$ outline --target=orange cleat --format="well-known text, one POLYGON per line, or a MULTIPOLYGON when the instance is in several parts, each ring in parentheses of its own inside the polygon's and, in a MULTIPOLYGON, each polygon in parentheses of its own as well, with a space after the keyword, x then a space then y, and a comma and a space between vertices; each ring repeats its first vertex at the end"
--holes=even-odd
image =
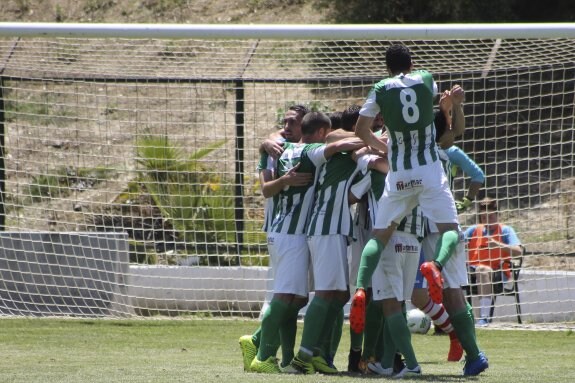
POLYGON ((360 334, 363 332, 365 326, 366 304, 366 291, 362 288, 358 288, 355 293, 352 300, 349 318, 350 323, 350 327, 355 333, 360 334))
POLYGON ((441 304, 443 300, 443 282, 441 272, 435 264, 434 262, 425 262, 420 265, 420 270, 422 274, 428 282, 428 289, 430 297, 435 304, 441 304))
POLYGON ((449 334, 450 338, 450 347, 447 360, 451 362, 456 362, 460 361, 463 356, 463 349, 461 344, 457 338, 454 331, 449 334))

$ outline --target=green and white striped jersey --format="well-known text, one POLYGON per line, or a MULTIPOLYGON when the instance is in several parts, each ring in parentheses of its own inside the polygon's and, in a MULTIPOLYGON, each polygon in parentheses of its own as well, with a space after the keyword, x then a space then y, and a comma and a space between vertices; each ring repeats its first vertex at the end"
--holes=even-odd
POLYGON ((324 164, 326 161, 324 154, 325 144, 305 144, 285 143, 283 152, 276 165, 276 176, 280 177, 287 173, 290 169, 299 164, 298 172, 310 173, 314 174, 314 183, 305 186, 291 187, 287 187, 279 193, 279 198, 270 230, 272 232, 286 234, 305 234, 313 201, 315 183, 317 182, 317 168, 324 164))
POLYGON ((388 148, 388 158, 390 162, 390 171, 408 170, 434 162, 438 159, 434 122, 433 99, 437 92, 437 87, 430 73, 426 71, 414 71, 407 74, 401 74, 394 77, 387 78, 375 84, 360 112, 362 116, 374 117, 380 111, 387 127, 389 137, 388 148))
MULTIPOLYGON (((265 233, 270 229, 276 207, 279 200, 279 196, 277 194, 273 196, 265 199, 264 204, 264 221, 262 229, 265 233)), ((257 168, 258 173, 264 170, 269 170, 275 172, 276 160, 265 151, 260 154, 260 159, 258 163, 257 168)))
POLYGON ((318 180, 315 191, 315 196, 309 225, 307 231, 308 236, 339 234, 355 238, 353 220, 349 205, 348 192, 354 178, 359 171, 358 165, 352 158, 351 153, 337 153, 329 159, 327 163, 322 166, 319 172, 318 180))
MULTIPOLYGON (((362 176, 357 183, 352 186, 352 192, 355 196, 360 197, 367 192, 368 203, 368 207, 371 219, 372 227, 375 222, 377 214, 378 201, 384 192, 385 186, 385 174, 374 170, 366 169, 369 162, 369 155, 357 161, 362 171, 362 176)), ((399 224, 396 230, 416 235, 420 241, 424 238, 425 223, 423 213, 419 205, 413 209, 411 214, 403 218, 399 224)))

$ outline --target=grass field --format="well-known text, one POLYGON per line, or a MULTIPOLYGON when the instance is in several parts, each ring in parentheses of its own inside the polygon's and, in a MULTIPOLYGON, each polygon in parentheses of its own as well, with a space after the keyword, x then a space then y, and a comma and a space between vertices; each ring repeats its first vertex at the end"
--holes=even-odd
MULTIPOLYGON (((247 374, 243 372, 240 352, 237 341, 240 335, 251 333, 258 325, 258 321, 193 319, 179 320, 85 320, 39 319, 0 319, 0 383, 23 382, 152 382, 156 383, 191 382, 356 382, 370 378, 355 376, 299 376, 247 374)), ((478 330, 479 343, 489 358, 491 368, 478 378, 465 378, 461 376, 462 364, 445 362, 449 340, 446 336, 413 335, 413 343, 425 375, 412 381, 443 382, 462 382, 466 381, 497 382, 575 382, 575 334, 571 331, 490 330, 478 330)), ((349 344, 346 326, 335 365, 342 370, 346 369, 349 344)))

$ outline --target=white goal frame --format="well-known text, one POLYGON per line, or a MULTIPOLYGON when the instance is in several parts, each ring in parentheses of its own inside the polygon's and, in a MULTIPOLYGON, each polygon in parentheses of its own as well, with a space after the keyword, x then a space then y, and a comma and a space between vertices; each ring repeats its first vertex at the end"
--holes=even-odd
MULTIPOLYGON (((184 24, 116 24, 38 23, 3 22, 0 26, 0 38, 11 38, 138 39, 157 39, 180 40, 188 39, 229 40, 303 40, 310 41, 373 40, 474 40, 529 39, 575 39, 575 23, 458 24, 336 25, 304 25, 184 24)), ((269 289, 268 271, 267 267, 232 267, 178 268, 129 265, 128 287, 128 291, 114 292, 118 296, 110 316, 132 316, 145 312, 168 312, 172 313, 205 311, 222 312, 226 315, 238 313, 249 316, 259 311, 269 289), (132 306, 139 308, 135 315, 132 306)), ((575 282, 575 272, 556 270, 524 270, 521 274, 522 280, 520 287, 522 291, 538 292, 531 295, 525 294, 523 311, 532 321, 548 323, 554 322, 571 323, 575 320, 575 301, 573 297, 575 282)), ((515 321, 514 306, 512 302, 495 316, 505 321, 515 321)), ((119 269, 125 270, 128 266, 123 264, 119 269)), ((114 245, 123 248, 126 244, 114 245)), ((484 75, 491 69, 486 67, 484 75)))

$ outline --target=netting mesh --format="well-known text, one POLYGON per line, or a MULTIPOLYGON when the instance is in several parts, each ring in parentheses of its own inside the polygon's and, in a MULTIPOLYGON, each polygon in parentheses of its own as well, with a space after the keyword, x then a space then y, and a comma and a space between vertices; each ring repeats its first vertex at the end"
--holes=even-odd
MULTIPOLYGON (((302 102, 321 112, 341 111, 351 104, 361 104, 372 84, 385 74, 384 52, 390 41, 76 39, 72 38, 0 39, 1 100, 4 131, 4 229, 8 232, 126 232, 131 288, 121 292, 138 312, 212 310, 219 313, 257 314, 265 290, 266 271, 245 277, 245 267, 267 266, 266 239, 262 231, 263 203, 256 172, 259 142, 274 131, 288 105, 302 102), (207 271, 212 267, 228 267, 229 277, 207 271), (206 286, 206 279, 217 281, 214 286, 206 286), (165 292, 179 292, 166 299, 165 292)), ((463 140, 457 143, 484 169, 487 177, 483 193, 499 198, 503 221, 513 226, 528 250, 522 276, 553 283, 553 289, 573 297, 575 198, 573 111, 575 84, 575 41, 570 39, 520 40, 479 39, 440 41, 403 41, 412 51, 416 66, 432 71, 442 90, 461 83, 466 92, 465 110, 467 129, 463 140), (559 276, 539 275, 539 270, 566 272, 559 276)), ((535 307, 546 299, 526 283, 524 311, 534 310, 533 319, 550 322, 559 311, 561 321, 573 320, 575 303, 571 297, 563 301, 562 309, 547 308, 543 315, 535 307)), ((455 197, 462 197, 468 182, 461 176, 456 179, 455 197)), ((465 226, 476 222, 474 213, 460 216, 465 226)), ((9 262, 0 267, 3 276, 16 272, 9 262)), ((3 302, 12 299, 11 287, 0 291, 3 302)), ((500 317, 513 319, 513 314, 503 311, 500 317)))

